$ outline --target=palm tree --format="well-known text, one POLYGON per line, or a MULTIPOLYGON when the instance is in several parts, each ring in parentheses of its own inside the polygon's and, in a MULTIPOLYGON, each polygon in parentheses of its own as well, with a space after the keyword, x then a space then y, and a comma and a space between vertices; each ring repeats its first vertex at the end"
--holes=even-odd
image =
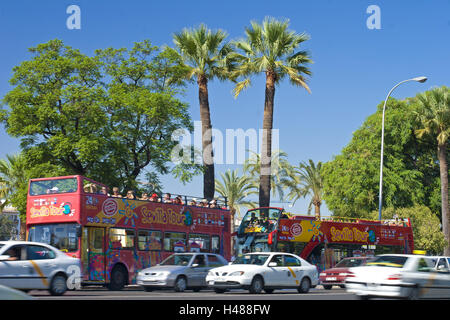
POLYGON ((440 169, 441 193, 441 199, 442 225, 443 231, 446 241, 446 247, 444 250, 444 255, 450 255, 450 233, 448 183, 448 167, 446 155, 447 153, 447 144, 450 134, 450 88, 443 86, 417 95, 416 98, 419 104, 418 109, 415 114, 421 128, 415 130, 416 135, 420 138, 425 135, 430 135, 437 139, 437 152, 440 169))
POLYGON ((198 94, 199 98, 200 113, 200 117, 202 125, 202 149, 204 172, 204 198, 211 199, 214 195, 215 182, 214 165, 214 158, 212 146, 212 126, 211 122, 208 89, 208 81, 217 78, 221 80, 229 79, 227 70, 232 67, 228 55, 232 50, 231 44, 224 42, 228 34, 222 30, 212 31, 202 24, 196 29, 184 29, 182 32, 174 34, 173 39, 188 71, 186 77, 190 79, 195 76, 196 78, 199 90, 198 94))
MULTIPOLYGON (((271 188, 272 196, 276 196, 278 193, 280 201, 283 201, 285 185, 284 182, 287 179, 288 175, 292 170, 292 168, 287 159, 287 155, 284 151, 278 150, 272 151, 271 164, 270 187, 271 188)), ((259 188, 259 180, 258 178, 261 171, 261 158, 259 154, 253 153, 249 158, 245 160, 243 167, 243 171, 248 174, 256 190, 259 188)))
MULTIPOLYGON (((215 184, 215 190, 222 196, 227 198, 229 209, 230 207, 231 219, 231 225, 230 230, 232 234, 234 232, 235 218, 236 211, 240 215, 240 207, 243 206, 251 208, 256 207, 256 203, 247 199, 248 196, 259 193, 256 190, 251 178, 247 176, 238 176, 237 170, 231 171, 229 168, 226 172, 221 174, 222 182, 216 179, 215 184)), ((231 244, 232 252, 234 249, 234 243, 231 244)))
POLYGON ((19 187, 27 182, 25 172, 26 166, 22 153, 17 155, 6 155, 6 159, 0 159, 0 199, 3 198, 6 200, 0 205, 0 212, 6 205, 10 204, 10 200, 11 196, 19 187))
POLYGON ((293 167, 293 170, 290 172, 288 180, 284 182, 285 184, 290 190, 288 197, 294 204, 298 199, 303 198, 309 195, 312 197, 308 207, 308 214, 310 214, 312 206, 314 206, 316 219, 320 219, 320 207, 322 203, 323 187, 323 180, 321 174, 322 163, 320 161, 316 164, 309 158, 309 163, 301 162, 298 167, 293 167))
POLYGON ((237 83, 234 90, 236 98, 242 90, 250 85, 249 76, 264 73, 266 78, 263 123, 263 135, 262 140, 259 202, 259 206, 269 206, 271 185, 270 178, 271 173, 272 135, 274 105, 275 87, 281 80, 287 76, 293 84, 305 88, 309 93, 310 90, 303 75, 311 75, 310 70, 304 65, 312 62, 307 51, 296 51, 301 43, 309 39, 308 35, 288 30, 289 20, 279 21, 273 18, 266 18, 261 25, 256 22, 251 22, 251 27, 246 29, 246 38, 235 43, 236 48, 243 53, 239 55, 233 55, 234 58, 239 60, 239 64, 234 74, 235 78, 242 76, 246 78, 237 83))

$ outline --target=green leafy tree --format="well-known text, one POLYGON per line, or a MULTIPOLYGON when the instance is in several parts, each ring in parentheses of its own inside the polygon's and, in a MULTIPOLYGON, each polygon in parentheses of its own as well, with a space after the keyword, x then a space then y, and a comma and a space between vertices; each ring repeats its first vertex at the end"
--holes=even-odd
POLYGON ((64 168, 68 174, 81 174, 110 185, 125 188, 137 188, 137 177, 150 166, 155 173, 164 174, 177 169, 173 174, 185 182, 192 178, 193 174, 189 166, 174 168, 171 163, 171 151, 177 142, 171 139, 172 131, 181 128, 192 130, 187 104, 177 98, 183 91, 184 83, 180 76, 186 72, 175 50, 168 48, 161 50, 146 41, 136 43, 132 49, 112 49, 98 50, 96 56, 90 57, 66 45, 60 40, 52 40, 30 49, 32 58, 14 67, 11 82, 13 89, 6 94, 3 100, 10 110, 1 110, 0 116, 10 136, 21 138, 21 146, 25 156, 36 164, 51 165, 58 169, 64 168))
POLYGON ((229 54, 232 50, 230 44, 225 41, 227 33, 221 30, 212 31, 202 24, 197 29, 185 29, 178 33, 174 34, 173 40, 182 58, 187 69, 185 76, 188 79, 195 77, 197 82, 200 111, 200 117, 202 125, 202 158, 204 169, 203 177, 204 198, 211 199, 214 195, 215 182, 214 163, 214 157, 212 147, 212 126, 210 112, 208 82, 216 78, 222 80, 228 79, 230 63, 228 58, 229 54))
POLYGON ((110 134, 107 140, 108 152, 108 160, 115 169, 115 173, 126 189, 138 189, 137 178, 149 164, 157 172, 163 174, 169 173, 171 169, 170 155, 172 150, 178 142, 171 139, 172 133, 176 130, 182 128, 193 130, 188 110, 188 105, 177 99, 176 95, 181 93, 184 83, 178 79, 184 71, 178 56, 175 51, 167 47, 162 51, 147 40, 142 42, 135 43, 131 50, 110 48, 96 51, 97 57, 102 63, 106 83, 106 96, 104 103, 108 115, 106 129, 110 134))
POLYGON ((265 97, 263 121, 263 130, 259 195, 259 206, 270 206, 272 144, 272 134, 274 111, 275 86, 280 83, 282 79, 288 77, 291 83, 310 91, 304 75, 310 75, 311 71, 305 66, 311 62, 309 55, 306 51, 297 51, 300 45, 310 37, 305 34, 299 34, 288 29, 289 20, 280 21, 273 18, 266 18, 261 25, 256 22, 251 22, 251 27, 247 27, 245 31, 246 35, 245 39, 235 42, 235 46, 242 54, 233 56, 240 62, 234 74, 235 78, 244 76, 244 80, 237 83, 234 90, 236 98, 242 90, 250 85, 250 75, 265 74, 265 97))
POLYGON ((9 83, 15 87, 5 95, 4 100, 11 110, 3 118, 9 135, 21 138, 21 146, 40 158, 51 156, 55 161, 79 174, 86 174, 93 163, 105 155, 105 138, 104 125, 107 118, 101 104, 104 93, 100 82, 99 63, 96 59, 91 58, 68 46, 65 46, 61 40, 53 40, 29 49, 33 56, 31 60, 25 61, 13 68, 13 76, 9 83))
POLYGON ((445 255, 450 255, 450 224, 449 201, 448 178, 448 162, 447 145, 450 135, 450 88, 444 86, 427 91, 416 96, 419 107, 415 113, 419 126, 415 131, 418 137, 431 136, 437 141, 437 157, 439 162, 441 191, 441 204, 442 226, 446 241, 445 255))
MULTIPOLYGON (((439 176, 439 172, 434 164, 435 158, 434 145, 431 139, 418 140, 414 134, 415 124, 413 111, 416 105, 394 99, 389 99, 387 108, 385 122, 385 152, 384 171, 383 206, 397 208, 410 207, 416 204, 421 204, 435 210, 436 186, 436 180, 439 176)), ((376 113, 368 117, 359 129, 355 131, 349 144, 331 161, 324 164, 322 172, 324 187, 323 198, 332 212, 338 216, 363 217, 378 207, 379 171, 382 105, 380 104, 376 113)))
MULTIPOLYGON (((400 218, 409 218, 412 226, 414 239, 414 248, 418 250, 426 250, 428 255, 429 254, 441 255, 446 245, 446 242, 443 234, 440 228, 440 223, 439 219, 428 207, 420 205, 416 205, 412 207, 395 209, 391 207, 384 209, 382 213, 382 219, 393 219, 394 215, 396 215, 400 218)), ((378 219, 378 211, 372 211, 369 218, 374 219, 378 219)))
POLYGON ((315 209, 315 215, 317 219, 320 219, 320 208, 322 203, 323 183, 321 172, 322 164, 320 161, 316 165, 310 158, 308 162, 300 162, 298 167, 293 167, 288 176, 289 178, 284 182, 289 190, 287 198, 295 203, 299 199, 307 196, 311 196, 311 200, 308 207, 308 214, 310 214, 313 205, 315 209))

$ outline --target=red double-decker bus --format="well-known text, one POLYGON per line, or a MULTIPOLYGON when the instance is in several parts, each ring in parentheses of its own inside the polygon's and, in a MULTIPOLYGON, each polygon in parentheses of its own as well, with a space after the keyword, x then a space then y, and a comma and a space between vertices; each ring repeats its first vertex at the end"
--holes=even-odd
POLYGON ((414 246, 412 226, 409 219, 375 220, 358 219, 331 217, 318 220, 310 216, 293 215, 285 212, 282 208, 268 207, 249 210, 243 218, 237 233, 237 253, 261 251, 278 251, 294 253, 316 265, 320 271, 332 267, 344 257, 357 256, 370 256, 385 253, 412 253, 414 246))
POLYGON ((31 179, 29 185, 26 219, 28 240, 47 243, 56 247, 70 255, 81 259, 82 271, 82 284, 103 284, 114 290, 121 289, 124 285, 134 283, 139 270, 156 264, 174 252, 194 251, 219 253, 230 261, 230 212, 225 208, 226 202, 219 208, 212 208, 187 205, 188 197, 184 197, 182 204, 174 204, 112 197, 99 192, 105 185, 79 175, 71 176, 31 179))

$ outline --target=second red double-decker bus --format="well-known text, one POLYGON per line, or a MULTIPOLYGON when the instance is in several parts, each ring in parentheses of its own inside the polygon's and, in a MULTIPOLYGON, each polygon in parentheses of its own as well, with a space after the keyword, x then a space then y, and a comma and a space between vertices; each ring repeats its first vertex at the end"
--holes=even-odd
POLYGON ((112 197, 100 192, 104 185, 82 176, 71 176, 35 179, 30 180, 27 204, 27 237, 29 241, 44 242, 54 246, 70 255, 81 259, 83 284, 104 284, 114 290, 121 289, 124 285, 134 283, 138 271, 158 263, 169 255, 175 252, 193 251, 218 253, 230 260, 230 212, 225 209, 226 203, 219 208, 200 207, 186 204, 189 198, 185 197, 181 204, 176 204, 112 197))
POLYGON ((281 208, 268 207, 249 210, 243 218, 237 233, 237 253, 260 251, 280 251, 294 253, 307 260, 318 267, 319 271, 332 267, 344 257, 357 256, 370 256, 383 253, 410 253, 414 250, 413 233, 409 219, 386 220, 382 221, 373 220, 329 217, 318 220, 311 216, 294 215, 287 213, 281 208))

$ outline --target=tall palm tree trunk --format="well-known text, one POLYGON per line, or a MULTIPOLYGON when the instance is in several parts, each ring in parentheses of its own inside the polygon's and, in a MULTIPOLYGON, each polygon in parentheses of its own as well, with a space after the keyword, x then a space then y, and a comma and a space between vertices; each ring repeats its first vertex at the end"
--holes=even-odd
POLYGON ((442 227, 444 235, 446 242, 446 246, 444 249, 444 255, 449 256, 450 254, 450 234, 449 207, 448 184, 448 168, 446 156, 446 143, 438 145, 438 156, 440 168, 441 193, 442 215, 442 227))
POLYGON ((200 117, 202 125, 202 155, 204 169, 203 180, 203 196, 207 199, 211 199, 214 197, 215 189, 215 184, 214 161, 212 141, 212 129, 208 96, 207 79, 205 76, 199 75, 197 81, 199 88, 200 117))
POLYGON ((270 182, 271 173, 272 140, 273 114, 274 106, 275 86, 276 76, 273 71, 266 71, 265 103, 264 107, 263 124, 263 133, 261 151, 260 179, 259 198, 259 205, 262 207, 270 206, 270 199, 271 181, 270 182))
POLYGON ((314 201, 313 206, 314 204, 315 210, 315 216, 316 220, 320 220, 321 216, 320 209, 321 205, 321 201, 314 201))

